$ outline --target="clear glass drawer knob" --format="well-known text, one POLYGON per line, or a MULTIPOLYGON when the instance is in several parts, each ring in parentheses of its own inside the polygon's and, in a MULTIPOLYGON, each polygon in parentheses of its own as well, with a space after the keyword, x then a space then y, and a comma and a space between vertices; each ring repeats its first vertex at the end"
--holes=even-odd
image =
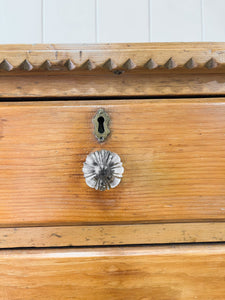
POLYGON ((97 190, 104 191, 111 188, 115 188, 120 182, 124 171, 121 160, 118 154, 105 150, 101 150, 89 154, 86 159, 83 166, 83 171, 86 182, 88 186, 97 190))

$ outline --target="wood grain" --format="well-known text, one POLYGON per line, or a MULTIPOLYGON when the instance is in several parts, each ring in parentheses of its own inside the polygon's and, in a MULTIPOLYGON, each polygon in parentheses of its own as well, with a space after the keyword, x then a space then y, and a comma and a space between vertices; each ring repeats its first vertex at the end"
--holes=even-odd
POLYGON ((147 100, 55 102, 0 103, 0 125, 1 130, 0 151, 0 226, 10 226, 92 224, 132 223, 225 220, 225 136, 224 132, 225 116, 225 99, 194 99, 192 100, 147 100), (104 192, 96 191, 87 186, 83 177, 82 167, 88 153, 104 148, 120 155, 125 169, 124 176, 119 186, 112 190, 104 192), (111 135, 104 144, 99 144, 93 134, 92 118, 100 107, 104 108, 111 118, 111 135))
POLYGON ((70 249, 58 250, 30 250, 0 251, 0 298, 6 300, 27 300, 44 299, 58 300, 71 299, 82 300, 86 299, 93 300, 109 300, 113 299, 122 300, 188 300, 192 299, 205 300, 224 300, 225 287, 224 283, 225 273, 225 248, 224 244, 216 245, 207 245, 201 246, 170 246, 152 247, 79 249, 79 250, 70 249))
POLYGON ((196 73, 186 74, 141 74, 135 74, 117 73, 121 75, 118 75, 110 73, 102 75, 95 74, 65 75, 38 75, 29 76, 25 75, 5 76, 0 76, 0 98, 7 98, 8 101, 13 101, 15 97, 19 97, 26 101, 26 98, 33 97, 85 97, 93 98, 94 97, 126 97, 131 96, 135 97, 142 96, 162 96, 166 97, 171 96, 178 96, 219 95, 225 96, 225 78, 223 73, 217 73, 201 74, 196 73))
POLYGON ((215 222, 204 223, 176 223, 154 224, 117 225, 66 226, 44 227, 26 227, 0 228, 0 248, 46 247, 86 246, 119 245, 157 244, 180 243, 218 242, 225 242, 225 226, 224 222, 213 223, 215 222))
POLYGON ((203 95, 225 95, 225 87, 224 73, 225 69, 225 43, 143 43, 139 44, 65 45, 0 45, 0 97, 12 98, 17 97, 104 97, 140 96, 203 95))

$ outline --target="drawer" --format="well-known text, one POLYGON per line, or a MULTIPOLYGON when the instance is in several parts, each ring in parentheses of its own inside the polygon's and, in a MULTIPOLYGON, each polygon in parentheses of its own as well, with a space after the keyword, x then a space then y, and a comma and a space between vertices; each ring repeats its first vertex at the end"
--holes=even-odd
POLYGON ((176 246, 116 248, 75 249, 59 250, 28 250, 0 251, 0 298, 6 300, 29 300, 42 299, 61 300, 65 299, 114 300, 189 300, 193 299, 204 300, 224 300, 225 287, 224 283, 225 273, 225 245, 207 245, 201 246, 176 246))
POLYGON ((126 100, 72 101, 47 101, 0 103, 0 226, 28 226, 90 224, 99 224, 200 221, 225 220, 225 98, 213 99, 126 100), (83 164, 88 154, 101 149, 112 151, 120 156, 124 169, 123 179, 116 188, 105 191, 98 191, 87 186, 82 172, 83 164), (101 107, 110 117, 110 134, 102 144, 93 135, 94 127, 92 120, 101 107))

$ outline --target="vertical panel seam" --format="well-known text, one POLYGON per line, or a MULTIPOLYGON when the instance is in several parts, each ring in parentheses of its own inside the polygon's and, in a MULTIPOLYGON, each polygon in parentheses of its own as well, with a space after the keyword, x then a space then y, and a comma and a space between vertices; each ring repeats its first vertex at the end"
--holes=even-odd
POLYGON ((99 15, 98 17, 98 7, 99 5, 98 0, 95 0, 95 42, 98 43, 99 41, 99 32, 98 19, 99 15))
POLYGON ((45 4, 45 0, 41 0, 41 8, 42 12, 41 14, 42 18, 41 23, 41 31, 42 35, 41 33, 42 39, 42 43, 46 42, 45 41, 45 15, 44 17, 45 12, 44 8, 45 4))
POLYGON ((148 0, 148 36, 149 42, 152 42, 152 24, 151 11, 151 7, 152 9, 151 4, 151 0, 148 0))
POLYGON ((204 11, 204 7, 205 3, 204 0, 201 0, 201 41, 205 41, 205 24, 204 11))

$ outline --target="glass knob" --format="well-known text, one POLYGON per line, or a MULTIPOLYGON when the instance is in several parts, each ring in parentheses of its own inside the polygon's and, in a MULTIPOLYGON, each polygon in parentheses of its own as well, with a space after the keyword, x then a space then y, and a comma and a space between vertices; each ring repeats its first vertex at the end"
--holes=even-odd
POLYGON ((85 161, 83 167, 83 171, 86 183, 89 187, 94 188, 97 190, 104 191, 111 188, 115 188, 120 182, 124 171, 121 160, 118 154, 105 150, 101 150, 99 151, 93 152, 88 155, 85 161))

